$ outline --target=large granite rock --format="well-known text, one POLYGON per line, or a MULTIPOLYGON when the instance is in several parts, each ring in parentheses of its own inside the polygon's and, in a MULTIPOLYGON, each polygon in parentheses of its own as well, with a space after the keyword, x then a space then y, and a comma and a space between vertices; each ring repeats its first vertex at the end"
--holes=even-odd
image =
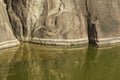
POLYGON ((15 35, 18 39, 18 40, 35 42, 47 44, 54 44, 65 45, 74 44, 87 43, 88 39, 87 38, 87 32, 85 14, 85 2, 80 0, 8 0, 7 3, 7 8, 11 24, 12 24, 13 30, 15 35))
POLYGON ((90 18, 91 24, 88 25, 92 25, 88 28, 89 33, 88 35, 97 42, 97 40, 99 41, 98 44, 109 43, 120 42, 120 18, 119 13, 120 15, 120 1, 118 0, 87 0, 88 2, 88 11, 87 9, 90 18))
POLYGON ((6 10, 5 4, 0 1, 0 50, 2 48, 9 47, 15 45, 19 43, 13 34, 12 29, 10 28, 12 28, 10 24, 8 16, 6 10))
MULTIPOLYGON (((8 15, 9 15, 9 19, 12 26, 13 32, 17 39, 21 41, 26 41, 38 43, 49 44, 68 45, 72 44, 76 44, 87 43, 89 39, 89 43, 96 44, 116 42, 120 42, 119 32, 120 24, 120 19, 119 15, 120 11, 120 2, 117 0, 108 0, 110 1, 104 0, 0 0, 3 2, 2 4, 6 3, 8 15)), ((1 10, 1 14, 5 11, 1 10)), ((7 17, 6 18, 8 21, 7 17)))

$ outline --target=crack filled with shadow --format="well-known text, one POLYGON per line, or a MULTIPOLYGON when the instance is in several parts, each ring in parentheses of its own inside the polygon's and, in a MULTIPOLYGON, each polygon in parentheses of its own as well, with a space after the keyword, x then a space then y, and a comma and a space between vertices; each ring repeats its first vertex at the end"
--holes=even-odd
MULTIPOLYGON (((89 8, 88 4, 88 0, 85 1, 87 15, 86 17, 87 23, 88 36, 89 44, 97 45, 98 41, 97 31, 96 28, 96 24, 93 22, 91 14, 89 8)), ((95 17, 95 20, 97 20, 97 17, 95 17)))

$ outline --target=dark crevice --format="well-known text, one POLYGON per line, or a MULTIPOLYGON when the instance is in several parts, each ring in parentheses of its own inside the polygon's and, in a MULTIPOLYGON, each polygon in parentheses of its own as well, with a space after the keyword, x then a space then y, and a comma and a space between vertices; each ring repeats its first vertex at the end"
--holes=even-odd
POLYGON ((89 44, 92 44, 97 45, 98 40, 97 39, 97 35, 96 26, 97 25, 90 23, 88 25, 88 34, 89 44))
POLYGON ((24 26, 22 26, 23 34, 24 37, 27 37, 27 33, 28 31, 26 27, 24 26))
POLYGON ((10 14, 12 14, 13 15, 12 8, 13 8, 13 5, 10 4, 12 3, 12 0, 5 0, 6 1, 6 11, 7 11, 7 15, 9 19, 9 21, 11 25, 12 31, 15 37, 16 37, 16 39, 21 40, 21 38, 19 37, 20 36, 19 29, 15 27, 12 26, 15 25, 17 26, 17 22, 14 22, 14 24, 12 23, 12 19, 11 19, 10 14), (11 7, 10 6, 11 6, 11 7), (10 12, 10 13, 9 13, 10 12))
POLYGON ((97 35, 96 24, 92 22, 91 14, 89 10, 88 4, 88 0, 86 0, 85 4, 86 6, 87 18, 86 16, 87 24, 88 36, 89 44, 97 45, 98 40, 96 39, 98 39, 97 35))
POLYGON ((2 0, 4 4, 7 4, 7 0, 2 0))

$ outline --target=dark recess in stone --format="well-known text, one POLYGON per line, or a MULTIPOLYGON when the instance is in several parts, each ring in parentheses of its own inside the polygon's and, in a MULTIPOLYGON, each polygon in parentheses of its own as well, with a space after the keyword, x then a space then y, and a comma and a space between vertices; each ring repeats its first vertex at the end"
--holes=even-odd
POLYGON ((7 4, 7 0, 3 0, 4 3, 7 4))
POLYGON ((89 44, 92 44, 97 45, 98 39, 97 41, 97 36, 96 25, 91 23, 88 23, 88 34, 89 44))
MULTIPOLYGON (((88 7, 87 0, 86 1, 86 8, 87 16, 86 21, 87 19, 87 24, 88 36, 89 44, 97 45, 98 40, 96 39, 98 39, 97 34, 96 26, 95 23, 92 23, 91 15, 89 10, 88 7)), ((97 17, 96 18, 97 20, 97 17)))

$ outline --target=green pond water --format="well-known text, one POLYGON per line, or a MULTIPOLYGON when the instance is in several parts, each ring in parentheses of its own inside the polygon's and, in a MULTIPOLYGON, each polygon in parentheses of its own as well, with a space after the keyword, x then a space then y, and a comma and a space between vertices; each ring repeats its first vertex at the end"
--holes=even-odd
POLYGON ((120 80, 120 47, 119 45, 109 46, 100 47, 90 46, 85 46, 81 47, 77 46, 72 47, 54 46, 49 46, 30 44, 20 44, 22 45, 18 46, 12 48, 0 50, 0 80, 120 80))

